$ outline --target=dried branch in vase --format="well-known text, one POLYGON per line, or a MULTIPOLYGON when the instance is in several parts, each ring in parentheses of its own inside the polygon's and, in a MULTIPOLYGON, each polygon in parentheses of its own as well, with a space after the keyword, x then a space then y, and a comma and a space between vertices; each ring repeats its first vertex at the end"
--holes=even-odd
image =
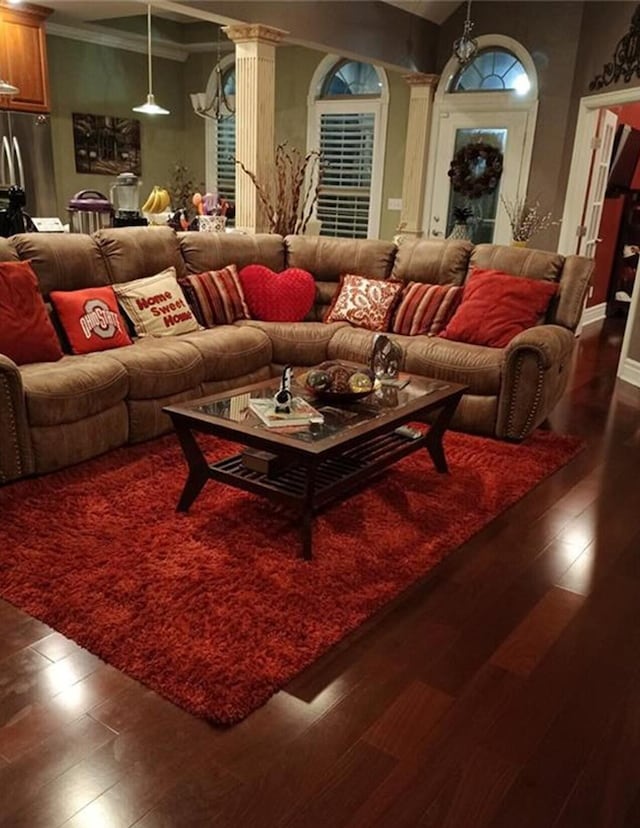
POLYGON ((551 212, 543 213, 539 201, 528 203, 525 198, 508 199, 501 195, 500 199, 509 219, 510 223, 513 241, 527 242, 537 234, 558 223, 553 221, 551 212))
POLYGON ((303 234, 306 230, 316 205, 324 168, 322 153, 314 150, 304 155, 296 148, 288 149, 285 141, 276 148, 273 178, 270 182, 259 182, 255 174, 236 158, 235 162, 250 179, 255 187, 260 201, 265 211, 271 232, 282 235, 303 234))

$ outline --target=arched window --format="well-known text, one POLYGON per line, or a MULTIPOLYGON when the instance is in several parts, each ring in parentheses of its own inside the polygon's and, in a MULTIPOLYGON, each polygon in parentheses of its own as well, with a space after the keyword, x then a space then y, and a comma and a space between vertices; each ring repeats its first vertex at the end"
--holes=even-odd
POLYGON ((320 233, 325 236, 357 238, 377 237, 379 229, 388 89, 386 76, 383 70, 373 65, 329 55, 321 62, 314 75, 310 88, 309 101, 308 149, 319 149, 323 155, 324 169, 316 210, 316 217, 321 223, 320 233))
POLYGON ((234 55, 227 55, 212 71, 208 82, 206 96, 207 101, 213 101, 217 90, 217 73, 219 68, 222 75, 222 85, 224 96, 230 107, 222 105, 219 119, 207 117, 205 130, 206 156, 206 185, 208 191, 215 192, 229 201, 235 202, 235 165, 234 160, 236 153, 235 85, 236 76, 234 55))
POLYGON ((449 88, 449 92, 502 91, 514 91, 520 94, 526 94, 532 85, 522 63, 514 54, 504 49, 488 49, 480 52, 470 64, 459 71, 454 77, 449 88))

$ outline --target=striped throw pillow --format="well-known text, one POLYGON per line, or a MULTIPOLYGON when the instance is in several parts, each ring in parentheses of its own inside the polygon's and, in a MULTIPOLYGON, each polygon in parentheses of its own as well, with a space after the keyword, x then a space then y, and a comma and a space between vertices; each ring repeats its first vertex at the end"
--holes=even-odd
POLYGON ((194 275, 189 275, 180 279, 180 284, 195 315, 201 325, 208 328, 224 324, 230 324, 237 320, 250 318, 249 312, 238 276, 236 266, 232 264, 220 270, 214 271, 209 271, 194 275))
POLYGON ((391 332, 399 334, 412 336, 422 334, 434 336, 444 329, 459 305, 462 297, 463 287, 450 285, 437 285, 415 282, 408 282, 404 289, 394 315, 391 332))

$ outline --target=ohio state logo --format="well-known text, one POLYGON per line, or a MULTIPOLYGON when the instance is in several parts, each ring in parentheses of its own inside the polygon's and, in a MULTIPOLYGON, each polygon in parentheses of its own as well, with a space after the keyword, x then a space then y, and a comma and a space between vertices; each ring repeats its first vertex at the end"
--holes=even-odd
POLYGON ((80 319, 80 326, 87 340, 94 334, 100 338, 105 340, 110 339, 117 333, 121 331, 120 317, 116 312, 112 311, 106 303, 99 299, 91 299, 86 302, 84 306, 84 314, 80 319))

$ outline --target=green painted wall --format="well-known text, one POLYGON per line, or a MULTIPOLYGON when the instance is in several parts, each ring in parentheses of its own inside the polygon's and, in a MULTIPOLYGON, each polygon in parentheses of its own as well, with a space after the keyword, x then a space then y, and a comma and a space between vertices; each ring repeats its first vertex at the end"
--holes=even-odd
POLYGON ((66 208, 70 197, 82 189, 97 189, 107 195, 113 180, 111 176, 76 174, 73 143, 72 112, 139 118, 141 122, 142 174, 144 195, 155 183, 164 184, 168 181, 171 165, 184 154, 183 142, 185 117, 184 64, 164 59, 154 59, 154 89, 159 103, 171 111, 171 115, 154 118, 132 113, 132 107, 144 101, 147 93, 147 76, 145 55, 48 35, 47 42, 49 61, 52 107, 52 128, 58 209, 59 215, 66 221, 66 208))

